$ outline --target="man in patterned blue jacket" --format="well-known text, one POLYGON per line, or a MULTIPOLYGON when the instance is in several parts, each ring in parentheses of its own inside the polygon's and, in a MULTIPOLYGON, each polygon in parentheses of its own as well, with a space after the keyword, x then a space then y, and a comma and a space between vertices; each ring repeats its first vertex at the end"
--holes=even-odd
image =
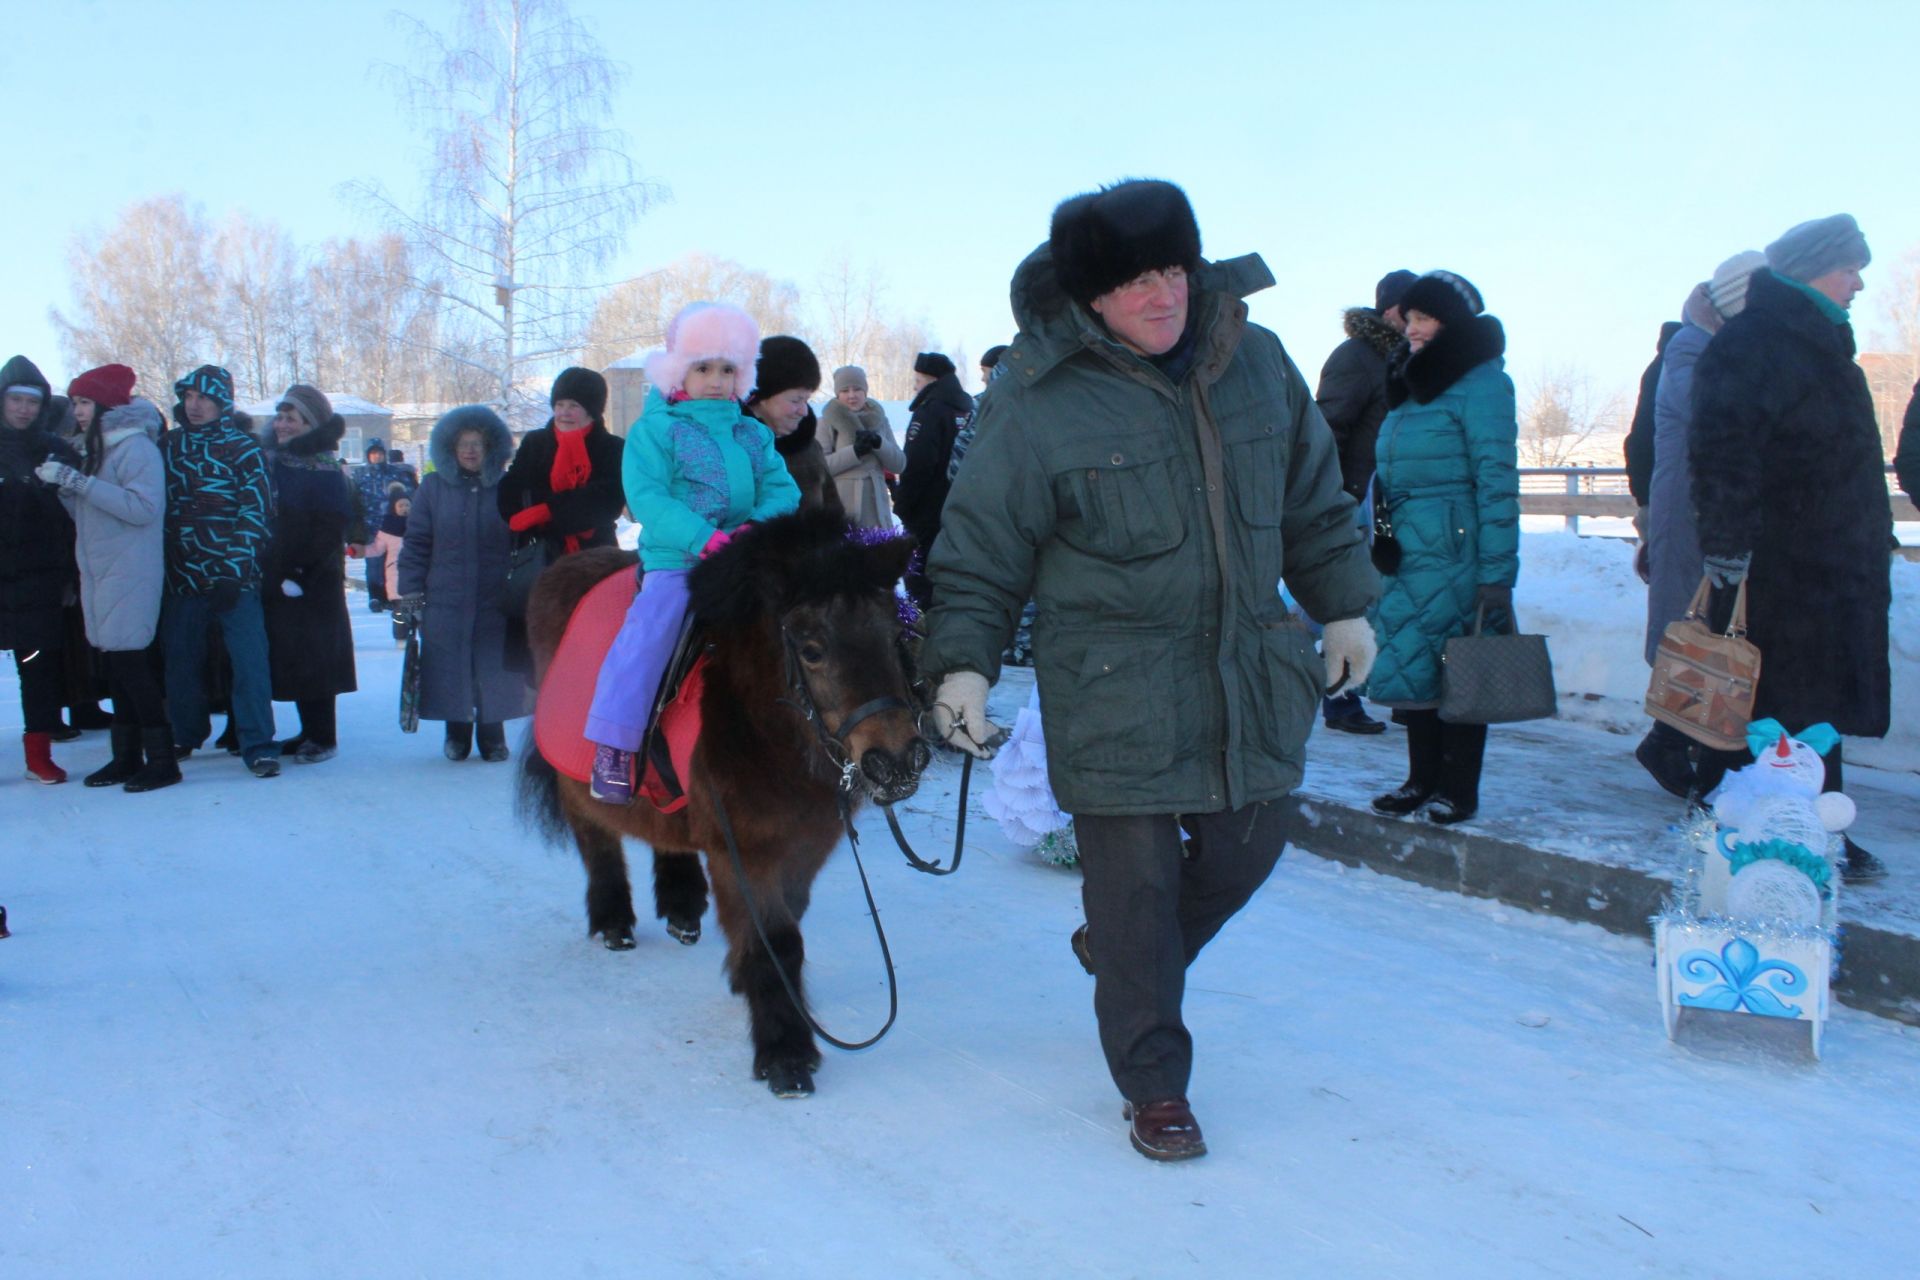
POLYGON ((267 642, 260 596, 260 556, 268 538, 271 492, 264 454, 247 429, 251 419, 235 412, 231 377, 226 369, 205 364, 177 382, 173 417, 182 429, 170 432, 162 443, 166 480, 165 587, 160 630, 165 654, 168 709, 178 756, 198 748, 210 733, 205 655, 210 624, 220 626, 233 669, 232 710, 241 756, 255 777, 274 777, 280 770, 274 732, 267 642))

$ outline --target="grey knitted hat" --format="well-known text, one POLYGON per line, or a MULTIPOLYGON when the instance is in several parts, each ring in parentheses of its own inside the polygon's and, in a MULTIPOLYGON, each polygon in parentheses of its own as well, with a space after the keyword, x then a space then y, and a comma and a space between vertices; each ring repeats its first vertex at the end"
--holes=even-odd
POLYGON ((1798 224, 1769 245, 1765 252, 1768 265, 1779 274, 1801 282, 1809 282, 1835 270, 1864 267, 1872 261, 1867 243, 1854 218, 1848 214, 1842 213, 1798 224))
POLYGON ((315 430, 325 425, 333 417, 333 410, 327 397, 317 389, 305 384, 292 384, 276 404, 276 410, 292 407, 306 423, 308 430, 315 430))
POLYGON ((849 365, 838 368, 833 372, 832 379, 835 395, 855 387, 863 391, 868 390, 868 379, 865 370, 858 366, 849 365))

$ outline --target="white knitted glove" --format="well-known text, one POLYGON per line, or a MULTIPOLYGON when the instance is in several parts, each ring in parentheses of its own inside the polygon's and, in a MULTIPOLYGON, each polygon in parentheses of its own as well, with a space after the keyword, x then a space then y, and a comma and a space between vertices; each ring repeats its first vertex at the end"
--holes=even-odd
POLYGON ((54 458, 48 458, 35 469, 35 475, 48 484, 53 485, 70 494, 81 495, 90 484, 92 479, 71 466, 54 458))
POLYGON ((1365 683, 1377 657, 1377 649, 1373 628, 1368 620, 1363 617, 1330 622, 1323 627, 1321 648, 1326 667, 1325 687, 1329 695, 1342 688, 1356 688, 1365 683))
POLYGON ((986 714, 986 700, 989 686, 985 676, 973 671, 958 671, 947 674, 936 693, 932 711, 934 732, 945 742, 983 760, 991 759, 1008 735, 1008 731, 990 721, 986 714))

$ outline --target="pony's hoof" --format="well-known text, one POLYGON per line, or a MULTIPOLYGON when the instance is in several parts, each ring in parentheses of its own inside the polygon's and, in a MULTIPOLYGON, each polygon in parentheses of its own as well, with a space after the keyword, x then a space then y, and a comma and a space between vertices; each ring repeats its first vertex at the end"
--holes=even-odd
POLYGON ((616 951, 633 950, 636 944, 634 934, 630 926, 617 926, 601 931, 603 945, 609 950, 616 951))
POLYGON ((761 1073, 774 1096, 785 1099, 809 1097, 815 1092, 811 1072, 798 1064, 780 1064, 768 1068, 761 1073))
POLYGON ((668 934, 683 945, 692 946, 701 939, 701 924, 697 919, 688 924, 669 919, 665 926, 668 934))

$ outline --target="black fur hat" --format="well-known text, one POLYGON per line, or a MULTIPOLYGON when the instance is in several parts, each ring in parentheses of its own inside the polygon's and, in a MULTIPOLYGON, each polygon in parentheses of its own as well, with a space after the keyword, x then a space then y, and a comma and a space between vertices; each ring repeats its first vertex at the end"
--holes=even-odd
POLYGON ((921 352, 916 355, 913 365, 914 372, 937 379, 957 373, 955 365, 943 352, 921 352))
POLYGON ((818 390, 822 383, 822 373, 818 359, 808 346, 798 338, 783 335, 764 338, 760 345, 752 400, 763 400, 789 390, 804 389, 810 393, 818 390))
POLYGON ((1063 201, 1053 212, 1050 236, 1051 257, 1062 289, 1082 306, 1145 272, 1178 266, 1193 272, 1201 262, 1201 235, 1187 197, 1179 187, 1166 181, 1131 179, 1063 201))
POLYGON ((561 399, 569 399, 582 406, 596 422, 604 425, 604 413, 608 398, 608 386, 604 377, 599 373, 583 367, 574 366, 565 369, 555 378, 550 395, 550 405, 561 399))
POLYGON ((1422 276, 1407 287, 1398 304, 1403 315, 1417 310, 1440 321, 1443 326, 1452 327, 1463 325, 1485 310, 1485 303, 1478 289, 1464 278, 1452 272, 1436 270, 1422 276))

